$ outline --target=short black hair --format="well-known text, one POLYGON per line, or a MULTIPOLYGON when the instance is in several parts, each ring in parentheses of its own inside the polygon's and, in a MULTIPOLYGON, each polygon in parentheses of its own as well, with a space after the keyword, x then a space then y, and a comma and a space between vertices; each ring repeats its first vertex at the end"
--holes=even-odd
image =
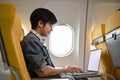
POLYGON ((49 23, 54 24, 58 21, 57 20, 55 16, 52 12, 47 9, 43 8, 39 8, 35 9, 32 13, 30 17, 30 21, 31 23, 32 29, 35 29, 37 26, 39 20, 41 20, 42 21, 44 25, 49 22, 49 23))

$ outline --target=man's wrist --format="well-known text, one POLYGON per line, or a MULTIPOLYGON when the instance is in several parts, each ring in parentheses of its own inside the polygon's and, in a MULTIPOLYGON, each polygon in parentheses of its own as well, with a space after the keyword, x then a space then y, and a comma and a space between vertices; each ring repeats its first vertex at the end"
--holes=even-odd
POLYGON ((63 67, 64 71, 64 73, 68 72, 67 69, 69 66, 68 64, 67 66, 65 66, 63 67))
POLYGON ((66 67, 63 67, 63 73, 66 73, 66 67))

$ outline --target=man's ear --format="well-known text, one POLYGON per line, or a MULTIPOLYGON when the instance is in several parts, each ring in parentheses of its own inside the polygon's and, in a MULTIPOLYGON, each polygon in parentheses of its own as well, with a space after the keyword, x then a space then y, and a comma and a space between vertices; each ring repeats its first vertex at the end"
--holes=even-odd
POLYGON ((44 25, 42 21, 40 19, 38 22, 38 26, 41 27, 45 26, 44 25))

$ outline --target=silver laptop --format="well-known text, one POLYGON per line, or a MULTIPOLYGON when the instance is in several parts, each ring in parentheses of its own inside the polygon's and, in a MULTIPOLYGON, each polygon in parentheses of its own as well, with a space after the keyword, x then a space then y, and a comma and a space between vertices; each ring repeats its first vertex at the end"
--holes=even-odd
POLYGON ((93 74, 91 75, 96 74, 97 74, 99 70, 100 61, 101 53, 102 49, 101 48, 99 49, 91 50, 90 53, 89 61, 87 69, 88 70, 82 73, 75 73, 71 74, 75 76, 76 75, 86 75, 93 74))

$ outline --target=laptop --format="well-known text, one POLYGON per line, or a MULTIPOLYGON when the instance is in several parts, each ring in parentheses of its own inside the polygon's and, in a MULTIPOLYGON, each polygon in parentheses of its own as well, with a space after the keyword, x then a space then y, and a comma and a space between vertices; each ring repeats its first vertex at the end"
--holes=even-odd
POLYGON ((82 73, 73 73, 72 76, 75 76, 80 75, 78 76, 83 75, 91 75, 98 74, 100 62, 101 53, 102 49, 100 47, 99 49, 95 49, 90 51, 90 55, 88 64, 87 71, 86 71, 82 73))

